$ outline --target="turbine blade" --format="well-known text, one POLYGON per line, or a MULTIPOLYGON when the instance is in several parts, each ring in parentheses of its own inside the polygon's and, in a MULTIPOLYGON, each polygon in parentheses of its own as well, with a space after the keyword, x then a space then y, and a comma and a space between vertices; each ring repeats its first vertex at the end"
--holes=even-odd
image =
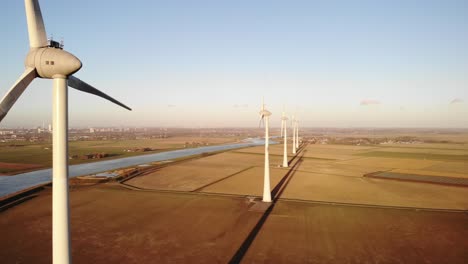
POLYGON ((101 97, 106 99, 118 105, 131 111, 132 109, 120 102, 95 88, 81 80, 73 76, 69 76, 68 82, 68 86, 69 86, 75 89, 101 97))
POLYGON ((14 104, 27 87, 37 75, 36 74, 35 68, 27 68, 25 71, 12 87, 2 99, 0 102, 0 121, 3 119, 14 104))
POLYGON ((47 40, 46 33, 41 12, 38 0, 25 0, 25 6, 26 14, 30 44, 30 48, 44 47, 48 45, 47 40))

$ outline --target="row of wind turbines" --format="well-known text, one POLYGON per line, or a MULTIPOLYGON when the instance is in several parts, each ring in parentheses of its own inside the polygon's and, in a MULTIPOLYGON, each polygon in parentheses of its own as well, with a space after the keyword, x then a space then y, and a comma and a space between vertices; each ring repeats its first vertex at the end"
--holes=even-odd
MULTIPOLYGON (((269 118, 272 114, 270 111, 266 110, 265 105, 262 99, 262 104, 260 112, 260 122, 264 121, 265 133, 265 151, 264 174, 264 182, 263 197, 262 201, 269 203, 271 202, 270 175, 269 150, 269 118)), ((284 150, 283 153, 283 160, 282 167, 289 168, 287 143, 288 139, 287 134, 287 126, 289 118, 286 115, 283 109, 281 120, 281 136, 283 139, 284 150)), ((292 146, 292 154, 295 155, 296 154, 300 144, 299 137, 299 123, 298 119, 292 116, 291 123, 293 131, 292 146)))
MULTIPOLYGON (((0 123, 20 96, 35 78, 53 79, 53 171, 52 180, 53 184, 52 207, 52 252, 54 264, 71 264, 70 228, 68 178, 68 85, 72 88, 104 98, 126 109, 131 110, 129 107, 74 76, 77 71, 81 69, 83 63, 76 57, 63 49, 63 45, 52 40, 48 41, 40 7, 38 0, 24 0, 29 38, 30 49, 25 59, 25 71, 7 93, 0 101, 0 123)), ((261 118, 265 120, 265 177, 263 202, 271 202, 268 145, 269 141, 268 124, 270 113, 262 103, 261 118)), ((284 154, 283 167, 288 167, 287 152, 287 118, 283 112, 282 123, 282 134, 284 138, 285 150, 284 154)), ((298 126, 297 120, 293 118, 293 154, 295 154, 299 145, 298 126)))

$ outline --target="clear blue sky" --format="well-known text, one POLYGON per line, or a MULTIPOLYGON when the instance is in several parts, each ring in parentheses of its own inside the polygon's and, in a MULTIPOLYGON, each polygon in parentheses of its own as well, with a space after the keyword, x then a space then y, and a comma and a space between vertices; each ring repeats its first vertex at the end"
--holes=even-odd
MULTIPOLYGON (((75 75, 134 108, 129 112, 91 95, 70 90, 70 126, 77 126, 229 126, 257 126, 261 98, 264 94, 268 110, 272 112, 272 124, 278 126, 283 104, 289 114, 297 113, 303 126, 364 127, 468 127, 468 1, 350 1, 274 1, 270 0, 210 1, 159 1, 155 0, 111 1, 83 0, 79 1, 49 0, 40 2, 47 32, 57 40, 64 39, 65 49, 81 59, 84 67, 75 75)), ((28 50, 28 39, 23 1, 8 0, 0 2, 0 31, 3 47, 0 51, 0 97, 4 94, 24 70, 23 60, 28 50)), ((49 124, 51 115, 51 80, 36 79, 0 125, 4 127, 41 125, 43 121, 49 124)))

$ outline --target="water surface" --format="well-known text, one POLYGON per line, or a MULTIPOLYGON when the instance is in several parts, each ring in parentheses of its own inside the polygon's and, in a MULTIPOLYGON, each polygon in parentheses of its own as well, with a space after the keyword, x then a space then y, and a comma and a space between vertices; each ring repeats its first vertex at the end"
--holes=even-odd
MULTIPOLYGON (((74 177, 84 175, 94 174, 111 170, 153 162, 179 158, 194 155, 219 151, 260 145, 264 144, 264 140, 256 138, 254 139, 249 138, 240 143, 229 144, 177 150, 137 156, 89 163, 69 166, 69 177, 74 177)), ((52 178, 52 169, 44 169, 31 172, 19 174, 12 176, 0 176, 0 197, 28 188, 40 184, 51 182, 52 178)))

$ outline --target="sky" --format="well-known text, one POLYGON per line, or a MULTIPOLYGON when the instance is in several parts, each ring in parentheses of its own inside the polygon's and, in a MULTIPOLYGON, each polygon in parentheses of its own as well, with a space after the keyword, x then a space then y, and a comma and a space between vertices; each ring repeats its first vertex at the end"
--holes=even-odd
MULTIPOLYGON (((271 126, 279 126, 283 108, 287 115, 296 115, 304 127, 409 127, 468 128, 468 1, 396 0, 391 1, 313 0, 296 1, 254 0, 223 1, 185 0, 82 1, 49 0, 40 2, 47 34, 57 40, 64 40, 65 49, 81 59, 83 66, 76 76, 133 108, 131 112, 100 98, 69 89, 69 125, 75 127, 132 126, 160 127, 257 127, 262 96, 268 110, 272 112, 271 126)), ((29 48, 23 1, 4 0, 0 4, 0 31, 3 47, 0 51, 0 98, 7 92, 24 70, 24 60, 29 48)), ((2 122, 0 127, 31 127, 51 123, 52 80, 35 79, 2 122)))

